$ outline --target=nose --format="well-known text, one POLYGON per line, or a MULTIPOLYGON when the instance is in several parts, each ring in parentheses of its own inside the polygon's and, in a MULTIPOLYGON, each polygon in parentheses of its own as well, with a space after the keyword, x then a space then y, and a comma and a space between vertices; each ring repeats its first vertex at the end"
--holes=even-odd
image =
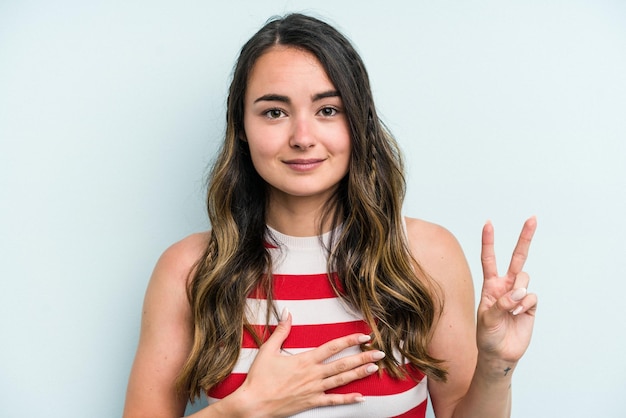
POLYGON ((294 119, 290 136, 290 146, 302 150, 309 148, 315 145, 315 137, 314 133, 313 122, 306 117, 299 117, 294 119))

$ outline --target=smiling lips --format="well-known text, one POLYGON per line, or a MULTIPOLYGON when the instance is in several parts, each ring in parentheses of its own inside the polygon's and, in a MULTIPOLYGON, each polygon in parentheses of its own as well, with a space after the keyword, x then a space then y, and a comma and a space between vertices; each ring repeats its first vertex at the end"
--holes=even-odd
POLYGON ((283 162, 286 164, 292 169, 296 171, 300 171, 303 172, 312 170, 316 168, 322 164, 326 159, 294 159, 292 160, 288 160, 283 162))

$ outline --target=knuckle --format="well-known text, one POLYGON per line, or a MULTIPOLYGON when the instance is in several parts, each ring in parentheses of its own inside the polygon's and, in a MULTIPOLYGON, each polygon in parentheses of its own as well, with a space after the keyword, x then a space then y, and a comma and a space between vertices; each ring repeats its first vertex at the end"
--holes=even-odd
POLYGON ((328 350, 332 353, 337 353, 342 350, 341 345, 336 342, 331 342, 328 346, 328 350))
POLYGON ((527 258, 527 254, 520 250, 516 250, 518 251, 515 251, 513 256, 521 261, 525 261, 527 258))
POLYGON ((349 382, 345 374, 340 374, 335 376, 334 381, 335 387, 344 385, 349 382))
POLYGON ((335 364, 335 370, 337 373, 341 373, 347 371, 349 368, 349 366, 346 361, 340 361, 335 364))
POLYGON ((338 398, 334 396, 330 396, 326 398, 326 405, 329 406, 336 406, 341 404, 338 398))
POLYGON ((495 307, 499 310, 502 311, 507 311, 511 309, 513 305, 514 304, 510 301, 509 301, 504 298, 501 298, 496 301, 495 307))

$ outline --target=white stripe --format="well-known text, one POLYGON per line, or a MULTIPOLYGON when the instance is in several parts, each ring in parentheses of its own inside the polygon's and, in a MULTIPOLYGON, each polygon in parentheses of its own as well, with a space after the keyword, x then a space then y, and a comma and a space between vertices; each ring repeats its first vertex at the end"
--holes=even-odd
POLYGON ((258 349, 245 349, 243 347, 240 351, 240 354, 236 364, 232 372, 233 373, 242 373, 247 374, 258 352, 258 349))
MULTIPOLYGON (((296 418, 343 418, 348 417, 371 418, 377 418, 388 417, 402 414, 426 401, 428 396, 427 383, 426 376, 418 385, 402 393, 392 395, 378 396, 370 396, 366 397, 364 402, 346 405, 324 407, 320 407, 308 410, 292 416, 296 418)), ((217 399, 209 397, 208 400, 209 404, 216 402, 217 399)))
MULTIPOLYGON (((232 373, 242 373, 247 374, 258 352, 258 348, 242 348, 238 359, 232 373)), ((351 346, 332 356, 325 360, 324 363, 328 363, 350 355, 360 354, 362 352, 359 346, 351 346)), ((282 352, 286 355, 295 355, 309 351, 317 347, 311 347, 307 348, 293 348, 283 349, 282 352)), ((396 352, 396 358, 399 359, 400 355, 396 352)), ((404 364, 409 364, 409 362, 405 359, 404 364)))
POLYGON ((279 249, 270 249, 273 259, 273 274, 301 275, 320 274, 325 274, 327 261, 325 251, 321 248, 283 248, 282 251, 279 249))
MULTIPOLYGON (((235 373, 243 373, 247 374, 259 350, 255 348, 242 348, 236 364, 232 372, 235 373)), ((325 360, 324 363, 331 362, 340 358, 355 354, 360 354, 362 350, 357 346, 353 346, 347 348, 325 360)), ((285 355, 295 355, 312 350, 314 347, 309 348, 289 348, 282 351, 285 355)))
MULTIPOLYGON (((339 298, 329 298, 327 299, 299 300, 278 300, 274 301, 279 315, 285 307, 286 307, 292 315, 292 325, 314 325, 343 323, 362 320, 363 316, 356 313, 339 298)), ((265 314, 267 306, 267 301, 263 299, 257 299, 247 298, 247 318, 251 325, 266 325, 265 314)), ((277 318, 271 317, 269 325, 277 325, 277 318)))
POLYGON ((363 415, 356 415, 354 416, 373 417, 387 417, 401 414, 419 405, 423 402, 427 400, 428 396, 427 378, 425 376, 418 385, 402 393, 378 397, 366 397, 366 401, 361 404, 367 412, 364 411, 363 415))

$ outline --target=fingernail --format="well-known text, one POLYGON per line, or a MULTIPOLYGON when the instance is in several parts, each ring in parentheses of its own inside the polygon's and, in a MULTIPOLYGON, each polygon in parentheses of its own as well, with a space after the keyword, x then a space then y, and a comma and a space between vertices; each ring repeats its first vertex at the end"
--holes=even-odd
POLYGON ((362 335, 358 337, 358 341, 361 343, 363 343, 367 342, 371 340, 371 336, 367 335, 362 335))
POLYGON ((284 307, 282 311, 281 316, 280 318, 281 322, 287 321, 287 320, 289 316, 289 311, 287 307, 284 307))
POLYGON ((512 299, 510 300, 516 301, 516 302, 521 300, 525 297, 527 293, 527 289, 525 288, 517 288, 512 292, 510 298, 512 299))
POLYGON ((379 360, 384 358, 385 357, 385 353, 381 351, 374 351, 376 352, 372 353, 372 358, 375 360, 379 360))
POLYGON ((368 373, 372 373, 376 372, 379 368, 377 365, 373 364, 371 365, 369 365, 366 370, 368 373))
POLYGON ((519 306, 513 310, 512 315, 516 316, 517 315, 523 310, 523 306, 521 305, 519 306))
POLYGON ((364 402, 365 400, 366 399, 362 396, 357 396, 355 399, 356 402, 364 402))

